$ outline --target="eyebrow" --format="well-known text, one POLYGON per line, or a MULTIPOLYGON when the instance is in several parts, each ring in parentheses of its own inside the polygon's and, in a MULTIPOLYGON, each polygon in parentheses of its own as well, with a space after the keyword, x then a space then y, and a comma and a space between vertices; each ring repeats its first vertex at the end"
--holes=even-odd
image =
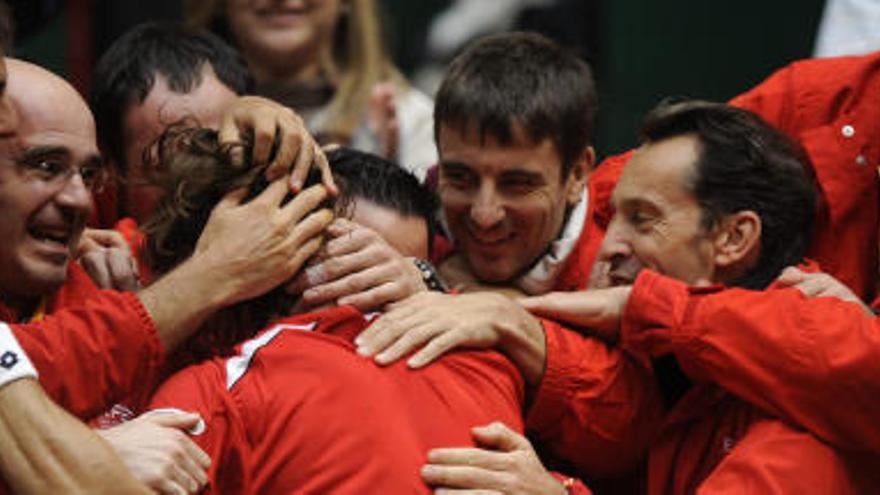
POLYGON ((43 146, 36 146, 27 148, 21 153, 20 158, 22 160, 28 160, 50 155, 61 155, 69 158, 71 154, 67 148, 60 146, 50 146, 47 145, 43 146))
POLYGON ((440 168, 450 168, 471 169, 468 165, 463 162, 455 161, 440 161, 440 168))
MULTIPOLYGON (((71 154, 68 148, 57 145, 41 145, 28 148, 20 155, 20 160, 24 161, 31 160, 46 156, 62 156, 67 159, 71 159, 71 154)), ((104 166, 104 162, 100 154, 93 153, 88 156, 85 161, 85 165, 96 166, 104 166)))

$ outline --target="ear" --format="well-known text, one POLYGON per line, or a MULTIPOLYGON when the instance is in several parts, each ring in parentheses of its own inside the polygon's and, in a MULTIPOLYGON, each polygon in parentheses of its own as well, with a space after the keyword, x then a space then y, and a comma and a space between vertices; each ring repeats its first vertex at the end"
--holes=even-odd
POLYGON ((714 261, 717 268, 723 271, 736 271, 745 270, 758 260, 760 252, 760 245, 762 226, 760 218, 756 212, 749 210, 742 210, 726 217, 716 229, 714 240, 714 261))
POLYGON ((592 146, 588 146, 580 156, 574 162, 568 174, 565 187, 566 200, 569 206, 576 204, 580 199, 583 191, 586 186, 589 176, 595 164, 595 151, 592 146))

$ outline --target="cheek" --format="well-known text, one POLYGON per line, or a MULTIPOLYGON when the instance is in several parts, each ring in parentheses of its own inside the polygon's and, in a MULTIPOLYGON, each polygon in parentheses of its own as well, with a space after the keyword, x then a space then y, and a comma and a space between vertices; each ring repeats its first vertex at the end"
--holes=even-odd
POLYGON ((463 191, 446 186, 441 185, 438 189, 438 194, 444 213, 449 221, 459 217, 469 214, 471 208, 472 200, 470 194, 463 191))

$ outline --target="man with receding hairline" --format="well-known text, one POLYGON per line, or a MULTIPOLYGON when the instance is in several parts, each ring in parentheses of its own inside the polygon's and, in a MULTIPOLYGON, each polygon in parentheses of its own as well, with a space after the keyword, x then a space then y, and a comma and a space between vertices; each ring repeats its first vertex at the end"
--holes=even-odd
MULTIPOLYGON (((92 205, 88 188, 100 184, 101 175, 90 112, 78 94, 65 81, 31 64, 11 60, 14 81, 9 88, 23 114, 20 137, 16 132, 16 114, 4 95, 0 115, 3 126, 0 143, 0 201, 5 211, 0 228, 6 242, 0 252, 0 314, 7 323, 0 324, 0 400, 5 429, 0 430, 0 445, 9 447, 0 471, 19 493, 44 489, 54 492, 118 490, 135 493, 141 490, 104 445, 83 427, 50 403, 32 380, 40 369, 41 382, 51 395, 79 416, 93 415, 155 376, 166 352, 193 330, 204 313, 266 289, 300 268, 290 261, 311 236, 305 232, 266 226, 266 218, 277 213, 271 209, 233 208, 212 217, 212 233, 206 247, 163 280, 135 295, 99 291, 69 259, 92 205), (260 248, 239 243, 235 234, 239 227, 259 231, 270 241, 260 248), (101 468, 88 471, 83 462, 107 458, 101 468), (36 467, 45 463, 51 463, 57 471, 36 467), (92 460, 78 456, 94 450, 92 460), (64 450, 64 438, 70 439, 70 449, 64 450), (52 427, 67 424, 62 433, 52 427), (6 396, 16 404, 7 407, 6 396)), ((318 186, 302 193, 303 212, 320 202, 327 193, 318 186)), ((199 487, 190 480, 178 479, 180 488, 167 487, 161 490, 195 492, 199 487)), ((254 133, 276 135, 275 120, 270 130, 257 126, 254 133)), ((261 111, 277 112, 275 104, 261 103, 261 111)), ((290 180, 276 168, 272 173, 276 180, 290 180)), ((241 113, 253 112, 255 103, 250 100, 241 113)), ((330 219, 309 218, 312 223, 330 219)), ((255 125, 251 119, 243 127, 255 125)), ((311 154, 303 163, 311 164, 311 154)))

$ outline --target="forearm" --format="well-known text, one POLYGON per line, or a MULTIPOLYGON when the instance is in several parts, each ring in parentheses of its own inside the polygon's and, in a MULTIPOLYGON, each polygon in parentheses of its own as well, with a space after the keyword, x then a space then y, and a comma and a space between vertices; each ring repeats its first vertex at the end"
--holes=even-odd
POLYGON ((517 367, 522 375, 525 382, 529 388, 533 389, 539 385, 543 377, 546 358, 546 346, 544 330, 541 321, 524 311, 511 323, 503 324, 500 332, 499 348, 517 367))
POLYGON ((713 293, 695 293, 683 284, 651 273, 637 281, 623 320, 623 345, 639 347, 653 354, 674 353, 684 372, 696 380, 713 382, 759 407, 806 429, 831 444, 850 449, 880 451, 880 431, 876 419, 880 406, 880 332, 877 320, 866 316, 858 305, 829 298, 806 299, 797 289, 771 290, 760 292, 731 289, 713 293), (838 407, 842 399, 848 407, 838 407))
POLYGON ((146 487, 136 481, 106 443, 90 430, 51 401, 33 379, 19 379, 0 388, 0 472, 15 493, 28 494, 81 493, 85 494, 118 493, 149 493, 146 487))
POLYGON ((197 259, 190 259, 148 287, 139 292, 138 296, 154 322, 159 339, 167 350, 171 352, 197 330, 199 326, 205 319, 223 306, 223 301, 229 297, 226 288, 229 284, 229 280, 222 280, 211 270, 202 269, 197 259))
POLYGON ((662 403, 649 361, 606 345, 593 337, 586 337, 551 321, 545 321, 547 340, 547 362, 543 379, 526 414, 526 427, 532 438, 541 443, 547 453, 577 469, 577 473, 585 478, 615 476, 632 469, 645 454, 648 444, 659 429, 662 416, 662 403))

